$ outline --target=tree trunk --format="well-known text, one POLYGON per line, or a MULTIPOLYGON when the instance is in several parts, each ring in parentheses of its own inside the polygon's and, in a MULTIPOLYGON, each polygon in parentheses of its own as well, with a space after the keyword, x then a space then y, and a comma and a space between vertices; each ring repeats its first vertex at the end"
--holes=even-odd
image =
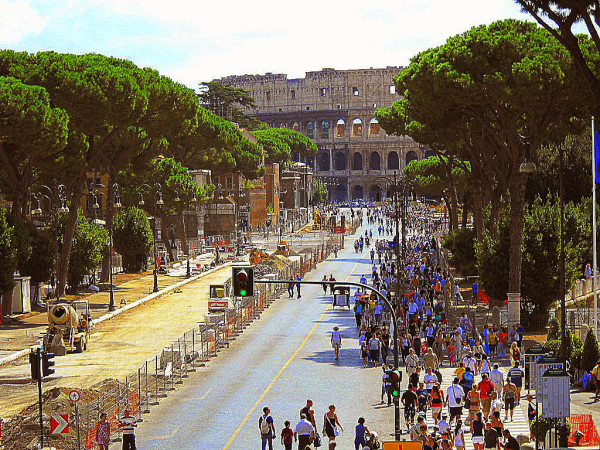
POLYGON ((13 292, 14 286, 10 289, 3 293, 2 294, 2 316, 7 316, 11 314, 12 314, 12 310, 13 292))
POLYGON ((174 249, 169 238, 168 233, 168 229, 166 228, 167 220, 166 221, 167 216, 157 211, 157 216, 159 216, 161 220, 161 240, 165 246, 166 250, 167 250, 170 262, 175 261, 174 249))
POLYGON ((510 239, 509 262, 509 268, 508 291, 511 293, 520 293, 521 288, 522 249, 524 226, 524 209, 525 187, 525 179, 521 174, 517 173, 512 176, 509 187, 510 191, 510 239))
POLYGON ((470 177, 472 193, 471 195, 473 204, 473 213, 474 225, 477 241, 482 242, 484 235, 483 191, 480 179, 480 172, 478 164, 471 164, 471 175, 470 177))
POLYGON ((470 197, 468 193, 463 194, 463 206, 462 215, 461 219, 462 219, 461 227, 462 229, 466 229, 468 224, 468 219, 469 207, 470 197))
POLYGON ((80 202, 83 195, 84 178, 75 184, 75 189, 71 196, 68 217, 63 238, 63 244, 59 256, 57 267, 57 297, 63 296, 65 292, 65 287, 67 282, 69 262, 73 240, 75 233, 80 202))

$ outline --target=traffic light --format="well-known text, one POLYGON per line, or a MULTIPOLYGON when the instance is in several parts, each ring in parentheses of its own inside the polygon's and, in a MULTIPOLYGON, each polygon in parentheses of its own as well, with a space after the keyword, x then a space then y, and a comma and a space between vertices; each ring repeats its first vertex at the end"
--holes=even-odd
POLYGON ((250 297, 254 296, 254 272, 252 267, 232 267, 232 273, 233 295, 237 297, 250 297))
POLYGON ((55 356, 54 354, 45 352, 42 352, 42 376, 45 377, 49 376, 55 373, 55 369, 51 368, 56 364, 53 360, 55 356))
POLYGON ((390 384, 389 388, 391 392, 391 397, 399 397, 401 392, 400 389, 400 384, 402 376, 400 371, 396 370, 390 370, 386 372, 390 384))
POLYGON ((39 354, 33 351, 31 351, 29 355, 29 359, 31 371, 31 376, 32 380, 36 380, 40 379, 41 376, 40 371, 40 361, 39 354))

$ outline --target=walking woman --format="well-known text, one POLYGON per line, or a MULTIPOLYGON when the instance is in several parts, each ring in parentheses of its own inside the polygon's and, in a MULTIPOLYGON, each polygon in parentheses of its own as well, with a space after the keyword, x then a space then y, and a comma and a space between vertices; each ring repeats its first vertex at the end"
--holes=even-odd
POLYGON ((480 410, 480 395, 478 389, 478 384, 474 382, 472 389, 467 393, 467 398, 469 405, 469 411, 468 418, 466 423, 468 424, 475 419, 480 410))
POLYGON ((343 428, 339 422, 337 415, 335 412, 335 405, 331 404, 333 405, 329 405, 329 410, 324 416, 324 434, 328 436, 329 440, 329 449, 335 449, 335 438, 339 435, 338 426, 343 432, 343 428))
POLYGON ((470 429, 475 450, 484 450, 484 424, 482 418, 482 413, 478 412, 475 419, 471 423, 470 429))
POLYGON ((464 432, 462 428, 462 420, 458 419, 457 418, 457 422, 456 427, 454 433, 454 445, 456 448, 456 450, 464 450, 465 446, 465 441, 464 432))
POLYGON ((110 423, 107 419, 107 414, 103 412, 100 415, 100 419, 96 426, 96 439, 98 446, 100 450, 108 450, 110 442, 110 423))
POLYGON ((439 419, 442 409, 444 402, 444 396, 440 389, 438 384, 435 384, 432 389, 429 400, 429 405, 431 408, 434 421, 437 426, 439 419))

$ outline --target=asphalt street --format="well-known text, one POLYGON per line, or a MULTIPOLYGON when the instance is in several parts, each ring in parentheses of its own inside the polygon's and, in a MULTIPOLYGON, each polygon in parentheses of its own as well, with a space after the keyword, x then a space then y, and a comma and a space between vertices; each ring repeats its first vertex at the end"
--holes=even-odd
MULTIPOLYGON (((393 432, 393 408, 380 404, 382 368, 363 368, 359 355, 358 336, 352 311, 331 307, 331 295, 324 296, 321 286, 302 286, 302 299, 282 297, 274 303, 235 341, 206 367, 191 375, 188 381, 155 408, 138 429, 139 447, 145 449, 237 449, 260 448, 258 420, 264 406, 270 407, 278 433, 283 427, 284 420, 290 420, 293 425, 299 420, 299 411, 310 397, 313 401, 318 430, 322 430, 323 418, 329 404, 335 404, 340 421, 345 430, 338 438, 338 448, 351 448, 354 437, 354 428, 360 415, 366 418, 366 424, 388 440, 393 432), (343 344, 339 360, 335 361, 330 342, 330 332, 334 326, 339 326, 343 335, 343 344)), ((354 253, 354 237, 347 237, 345 249, 339 252, 338 258, 325 261, 307 276, 307 280, 321 280, 324 274, 333 274, 337 280, 358 281, 361 275, 370 273, 370 260, 367 249, 364 253, 354 253)))

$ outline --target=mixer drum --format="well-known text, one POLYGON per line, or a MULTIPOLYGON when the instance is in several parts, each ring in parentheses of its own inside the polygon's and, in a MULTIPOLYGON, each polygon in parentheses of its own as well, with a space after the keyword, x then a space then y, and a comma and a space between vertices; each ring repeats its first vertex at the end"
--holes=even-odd
POLYGON ((78 318, 75 309, 71 306, 64 304, 59 304, 51 307, 48 313, 48 319, 50 324, 63 325, 70 327, 77 327, 78 323, 78 318))

